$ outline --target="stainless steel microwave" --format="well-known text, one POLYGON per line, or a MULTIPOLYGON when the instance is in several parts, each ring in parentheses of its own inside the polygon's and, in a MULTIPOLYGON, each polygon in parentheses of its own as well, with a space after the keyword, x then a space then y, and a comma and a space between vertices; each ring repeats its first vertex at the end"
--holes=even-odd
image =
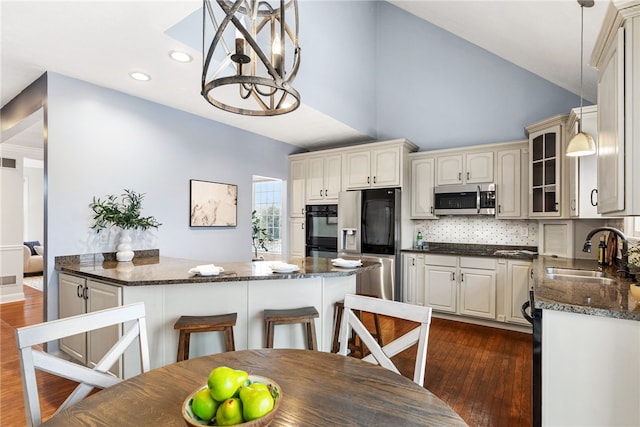
POLYGON ((469 185, 450 185, 436 186, 434 193, 434 213, 437 215, 495 215, 496 211, 496 184, 471 184, 469 185))

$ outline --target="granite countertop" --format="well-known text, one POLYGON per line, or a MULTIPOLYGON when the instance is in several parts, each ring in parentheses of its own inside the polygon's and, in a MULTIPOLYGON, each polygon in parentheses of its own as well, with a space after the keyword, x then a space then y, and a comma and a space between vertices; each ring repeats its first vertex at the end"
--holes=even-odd
POLYGON ((629 291, 629 285, 635 283, 630 279, 618 278, 617 267, 607 267, 602 270, 608 278, 615 280, 615 284, 607 284, 591 283, 579 280, 564 280, 557 278, 548 278, 546 269, 550 267, 589 270, 598 270, 597 262, 593 260, 558 258, 547 256, 539 256, 533 263, 533 283, 536 308, 631 320, 640 320, 640 301, 635 299, 629 291))
POLYGON ((380 263, 369 261, 363 261, 361 267, 353 268, 340 268, 332 266, 330 258, 300 258, 292 259, 285 261, 300 267, 298 271, 291 273, 274 273, 269 267, 274 261, 219 263, 214 265, 224 267, 224 272, 218 275, 210 276, 199 276, 189 273, 190 269, 199 265, 214 264, 211 260, 195 260, 156 256, 136 256, 132 262, 126 263, 103 257, 98 254, 89 255, 56 257, 56 269, 61 272, 73 274, 93 279, 126 286, 163 285, 172 284, 222 282, 260 280, 274 280, 319 277, 325 277, 348 276, 380 267, 380 263))
POLYGON ((472 244, 464 244, 444 243, 428 242, 421 248, 402 249, 402 252, 415 253, 424 253, 448 255, 467 256, 494 257, 520 259, 534 259, 537 255, 537 247, 533 246, 492 245, 472 244))

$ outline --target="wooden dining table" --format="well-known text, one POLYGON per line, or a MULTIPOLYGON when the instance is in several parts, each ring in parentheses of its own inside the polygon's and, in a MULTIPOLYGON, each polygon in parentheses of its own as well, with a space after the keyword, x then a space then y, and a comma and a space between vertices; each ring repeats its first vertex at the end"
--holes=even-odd
POLYGON ((260 349, 221 353, 196 358, 154 369, 98 392, 57 414, 45 422, 43 426, 186 426, 181 411, 183 402, 190 393, 206 384, 210 371, 219 365, 246 370, 249 374, 271 378, 280 385, 283 397, 279 410, 272 423, 272 427, 285 426, 463 426, 467 425, 447 404, 430 392, 407 378, 379 366, 350 357, 324 352, 290 349, 260 349))

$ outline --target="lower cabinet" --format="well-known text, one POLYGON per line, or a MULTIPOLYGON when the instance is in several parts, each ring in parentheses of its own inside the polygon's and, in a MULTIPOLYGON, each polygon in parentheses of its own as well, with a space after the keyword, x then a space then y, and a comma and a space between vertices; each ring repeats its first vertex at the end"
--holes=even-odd
POLYGON ((424 266, 424 305, 430 306, 436 311, 445 312, 488 319, 496 319, 496 262, 494 258, 464 257, 441 255, 425 255, 424 266))
POLYGON ((423 305, 424 298, 423 294, 424 288, 424 254, 416 253, 405 253, 402 257, 403 266, 402 275, 402 283, 403 301, 407 303, 423 305))
POLYGON ((290 218, 290 256, 300 257, 304 257, 306 252, 306 245, 305 222, 305 218, 290 218))
POLYGON ((532 264, 530 261, 516 260, 508 260, 505 261, 506 265, 506 280, 504 285, 505 299, 505 322, 514 323, 530 326, 530 323, 522 316, 521 309, 524 302, 529 300, 528 292, 530 288, 530 281, 532 264))
MULTIPOLYGON (((122 295, 121 288, 63 273, 59 274, 59 317, 62 318, 97 311, 122 305, 122 295)), ((60 344, 61 350, 81 363, 93 367, 106 353, 121 335, 121 329, 118 325, 61 339, 60 344)), ((116 376, 120 376, 120 363, 116 363, 110 371, 116 376)))

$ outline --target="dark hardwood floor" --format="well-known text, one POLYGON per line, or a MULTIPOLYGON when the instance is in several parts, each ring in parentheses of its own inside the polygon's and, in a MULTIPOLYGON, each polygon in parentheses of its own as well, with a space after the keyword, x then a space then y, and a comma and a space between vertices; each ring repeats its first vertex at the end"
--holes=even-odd
MULTIPOLYGON (((532 374, 531 335, 440 319, 433 319, 430 331, 425 383, 425 387, 445 401, 471 426, 532 426, 531 378, 532 374)), ((18 356, 16 348, 14 331, 16 327, 42 322, 42 293, 25 286, 26 301, 0 305, 1 333, 0 426, 26 426, 18 356)), ((39 371, 38 378, 40 385, 43 420, 51 416, 74 387, 74 383, 39 371)), ((383 340, 387 341, 411 329, 411 323, 382 317, 381 321, 383 340)), ((412 379, 415 349, 410 348, 393 359, 403 374, 412 379)))

